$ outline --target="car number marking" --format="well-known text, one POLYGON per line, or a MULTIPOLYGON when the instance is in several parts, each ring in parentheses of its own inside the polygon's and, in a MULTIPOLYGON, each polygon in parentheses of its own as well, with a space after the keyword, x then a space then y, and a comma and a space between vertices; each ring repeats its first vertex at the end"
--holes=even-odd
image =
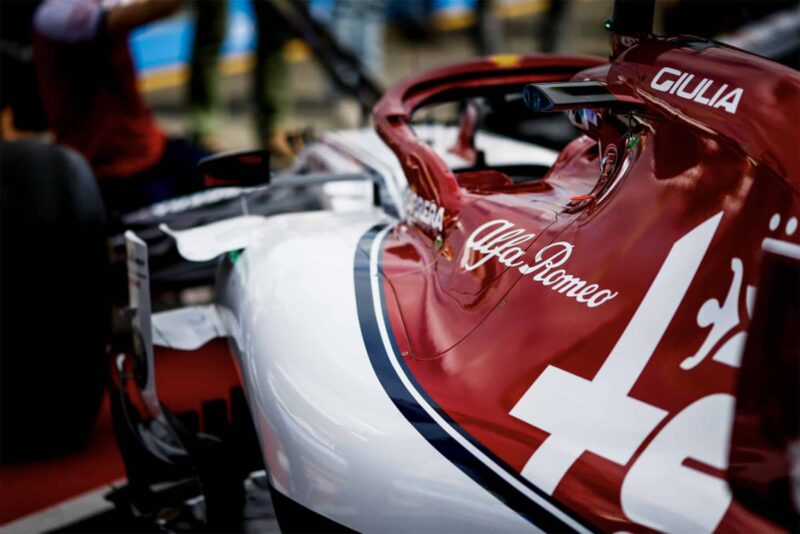
POLYGON ((666 411, 630 397, 629 393, 652 356, 692 282, 722 217, 721 211, 691 231, 675 243, 630 322, 593 380, 587 380, 551 365, 539 376, 511 410, 512 416, 544 430, 550 434, 531 456, 522 470, 522 475, 551 495, 573 463, 587 450, 621 465, 625 465, 651 432, 668 415, 666 411))

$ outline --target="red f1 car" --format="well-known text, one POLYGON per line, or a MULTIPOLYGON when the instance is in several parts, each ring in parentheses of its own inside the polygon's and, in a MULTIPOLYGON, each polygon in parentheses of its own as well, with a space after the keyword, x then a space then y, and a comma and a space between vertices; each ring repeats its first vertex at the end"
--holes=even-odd
MULTIPOLYGON (((394 86, 374 109, 375 133, 364 130, 330 133, 306 150, 290 176, 274 176, 266 189, 319 185, 325 209, 275 216, 244 215, 181 231, 165 228, 186 260, 203 261, 219 257, 215 305, 150 315, 146 300, 148 273, 145 243, 129 233, 128 242, 140 344, 137 383, 154 420, 133 426, 140 445, 169 464, 184 456, 199 465, 197 439, 188 436, 159 404, 152 376, 151 319, 156 344, 190 348, 216 335, 230 336, 281 524, 287 529, 315 517, 315 529, 374 531, 583 531, 758 532, 797 528, 800 490, 798 311, 800 251, 800 74, 765 59, 701 38, 652 36, 653 3, 617 1, 612 22, 612 61, 566 56, 492 57, 427 72, 394 86), (581 133, 558 153, 481 130, 490 115, 522 120, 545 112, 566 112, 581 133), (463 103, 459 127, 412 124, 414 111, 454 100, 463 103)), ((210 161, 205 168, 212 179, 254 163, 253 156, 233 156, 210 161)), ((209 513, 221 494, 202 476, 209 513)), ((264 189, 237 189, 237 203, 264 189)))

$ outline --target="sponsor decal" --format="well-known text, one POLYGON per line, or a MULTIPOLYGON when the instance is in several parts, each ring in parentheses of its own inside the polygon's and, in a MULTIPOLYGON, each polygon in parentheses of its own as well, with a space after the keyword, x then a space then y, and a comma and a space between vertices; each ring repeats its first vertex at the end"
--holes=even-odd
POLYGON ((722 303, 716 298, 707 299, 697 312, 697 326, 704 329, 710 328, 704 341, 697 353, 686 358, 681 362, 680 367, 685 370, 691 370, 708 357, 721 340, 726 339, 725 343, 717 349, 712 360, 734 367, 739 367, 746 339, 746 326, 752 314, 755 298, 755 287, 751 285, 746 285, 745 298, 745 308, 747 312, 748 320, 741 318, 739 313, 742 296, 742 283, 744 271, 743 263, 740 258, 732 258, 731 263, 731 270, 733 275, 730 287, 722 303))
POLYGON ((733 88, 709 78, 699 79, 693 74, 668 67, 664 67, 655 75, 649 86, 657 91, 675 95, 681 98, 716 109, 720 108, 731 114, 735 114, 743 94, 743 89, 739 87, 733 88))
MULTIPOLYGON (((631 391, 653 355, 689 288, 707 251, 722 217, 720 212, 697 227, 675 243, 632 319, 596 375, 590 380, 549 365, 511 410, 510 415, 548 432, 548 436, 533 453, 520 473, 549 494, 553 493, 576 460, 587 451, 621 465, 632 463, 623 480, 620 496, 622 508, 628 518, 642 525, 664 532, 713 532, 733 500, 725 479, 690 467, 686 462, 691 460, 719 471, 727 469, 731 424, 735 401, 732 395, 718 392, 699 399, 668 419, 668 411, 631 397, 631 391), (634 460, 635 453, 655 430, 655 435, 634 460), (668 509, 659 503, 669 503, 668 509)), ((737 261, 733 261, 734 292, 738 292, 737 261)), ((703 315, 722 314, 726 312, 709 308, 703 315)), ((700 359, 706 357, 701 348, 700 359)))
POLYGON ((523 275, 530 276, 532 280, 593 309, 616 297, 619 293, 604 289, 594 283, 589 283, 559 267, 566 263, 572 253, 574 245, 564 241, 555 242, 540 249, 533 257, 533 262, 527 262, 523 258, 527 252, 519 246, 533 239, 534 235, 506 220, 498 219, 487 222, 476 229, 467 239, 461 261, 461 268, 466 271, 472 271, 493 260, 510 268, 517 268, 523 275))
POLYGON ((410 189, 407 192, 405 202, 407 218, 421 225, 432 229, 441 232, 443 228, 444 208, 439 206, 435 203, 420 196, 410 189))
MULTIPOLYGON (((509 415, 548 433, 516 475, 532 485, 533 493, 521 490, 564 526, 556 524, 556 530, 586 526, 569 524, 574 518, 560 512, 556 499, 548 501, 571 474, 572 466, 588 453, 621 466, 618 500, 625 518, 639 525, 663 532, 715 532, 734 501, 728 484, 722 474, 727 470, 735 399, 729 392, 704 392, 697 398, 675 411, 641 399, 635 388, 659 347, 670 341, 665 335, 687 295, 710 249, 724 215, 720 211, 675 241, 631 319, 594 376, 580 376, 559 367, 557 360, 532 380, 531 385, 510 409, 509 415)), ((730 367, 740 367, 741 352, 756 289, 746 283, 744 262, 738 257, 731 257, 728 291, 716 291, 703 300, 697 312, 698 335, 705 340, 695 353, 672 363, 687 372, 708 360, 730 367)), ((536 236, 506 220, 492 220, 471 233, 460 265, 469 272, 492 260, 522 270, 532 268, 544 278, 568 258, 572 245, 556 243, 533 264, 527 266, 521 246, 536 236)), ((479 471, 480 462, 502 476, 504 467, 495 469, 492 456, 473 438, 463 451, 447 451, 454 463, 465 461, 461 452, 474 454, 479 463, 459 466, 475 480, 488 489, 491 472, 479 471)), ((419 403, 434 418, 444 412, 424 393, 404 366, 405 377, 429 404, 419 403)), ((433 421, 458 441, 459 435, 470 436, 451 419, 433 421)), ((510 491, 494 493, 509 506, 518 506, 510 491)), ((796 216, 786 224, 786 233, 792 235, 798 228, 796 216)), ((781 223, 778 213, 770 222, 770 229, 775 232, 781 223)), ((427 422, 417 425, 422 433, 436 426, 427 422)), ((396 365, 404 365, 393 340, 396 365)), ((427 436, 436 447, 441 436, 427 436)), ((408 410, 408 401, 397 405, 408 410)), ((419 409, 407 417, 418 417, 419 409)))
POLYGON ((612 174, 616 168, 618 160, 618 148, 613 144, 609 144, 606 148, 601 163, 601 178, 605 180, 612 174))

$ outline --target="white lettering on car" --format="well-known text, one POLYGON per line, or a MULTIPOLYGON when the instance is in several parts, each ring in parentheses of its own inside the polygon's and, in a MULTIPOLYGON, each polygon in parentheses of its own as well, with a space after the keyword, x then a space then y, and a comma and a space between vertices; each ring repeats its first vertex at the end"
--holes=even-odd
POLYGON ((435 230, 441 232, 443 228, 444 213, 444 208, 439 206, 435 203, 420 196, 413 191, 409 189, 406 195, 406 214, 409 219, 417 223, 435 230))
POLYGON ((658 91, 676 95, 681 98, 716 109, 721 108, 729 113, 735 114, 743 94, 743 88, 731 88, 726 84, 721 84, 708 77, 695 82, 696 75, 665 66, 651 80, 650 87, 658 91), (708 95, 713 95, 709 99, 708 95))
POLYGON ((629 396, 630 392, 649 361, 674 315, 702 261, 721 218, 721 212, 697 227, 675 243, 641 303, 610 354, 591 381, 551 365, 539 376, 511 410, 510 415, 550 433, 522 468, 522 475, 551 495, 571 465, 587 450, 621 465, 626 464, 644 440, 666 415, 666 411, 629 396))
MULTIPOLYGON (((694 355, 686 357, 679 366, 686 371, 692 369, 701 363, 711 352, 714 347, 724 338, 728 337, 727 341, 714 354, 713 360, 738 368, 746 339, 746 332, 744 328, 747 323, 739 316, 739 303, 742 298, 743 264, 742 260, 734 257, 731 262, 731 268, 733 276, 729 290, 722 304, 715 298, 707 299, 698 311, 697 316, 697 323, 699 327, 704 328, 711 327, 706 338, 698 351, 694 355), (727 336, 735 330, 739 331, 731 337, 727 336)), ((745 307, 749 318, 752 314, 756 287, 748 285, 746 291, 745 307)))
POLYGON ((478 227, 466 240, 460 263, 462 269, 469 272, 474 270, 494 259, 504 266, 517 269, 524 275, 531 275, 532 280, 591 308, 599 306, 615 298, 619 294, 606 289, 599 290, 601 286, 589 283, 559 268, 571 257, 574 246, 564 241, 552 243, 540 249, 534 256, 534 262, 529 264, 521 259, 527 252, 519 246, 533 239, 536 235, 516 226, 507 220, 497 219, 488 222, 478 227))
MULTIPOLYGON (((591 381, 551 365, 539 376, 511 410, 510 415, 548 432, 548 436, 533 452, 520 474, 551 495, 575 461, 587 451, 623 466, 629 463, 645 441, 668 415, 666 410, 631 397, 630 392, 649 362, 691 285, 722 218, 722 213, 718 213, 675 242, 644 298, 610 354, 591 381)), ((621 506, 629 519, 652 529, 669 532, 712 532, 717 528, 731 502, 731 493, 725 480, 685 464, 687 459, 718 470, 726 470, 735 398, 728 394, 718 393, 701 398, 674 415, 655 435, 627 471, 620 490, 621 506)))
POLYGON ((714 532, 732 501, 732 494, 725 480, 696 469, 684 462, 688 459, 724 472, 727 468, 735 400, 731 394, 718 393, 706 396, 689 405, 672 418, 656 435, 633 464, 625 477, 621 489, 621 506, 627 517, 636 522, 662 532, 714 532))

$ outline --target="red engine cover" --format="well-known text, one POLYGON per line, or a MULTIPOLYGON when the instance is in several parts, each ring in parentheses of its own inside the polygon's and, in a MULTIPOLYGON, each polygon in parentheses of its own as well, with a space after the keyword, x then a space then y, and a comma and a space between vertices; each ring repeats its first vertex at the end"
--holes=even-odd
POLYGON ((800 75, 773 63, 721 46, 699 47, 685 40, 651 40, 630 49, 612 65, 594 68, 575 78, 598 80, 636 94, 647 103, 629 132, 576 139, 562 154, 543 183, 514 186, 499 180, 496 192, 461 187, 459 212, 449 213, 440 237, 410 222, 397 225, 384 242, 381 261, 388 324, 409 377, 443 416, 497 464, 546 498, 552 498, 590 527, 604 530, 761 531, 777 527, 745 509, 732 496, 725 480, 736 386, 766 237, 799 245, 800 185, 800 75))

